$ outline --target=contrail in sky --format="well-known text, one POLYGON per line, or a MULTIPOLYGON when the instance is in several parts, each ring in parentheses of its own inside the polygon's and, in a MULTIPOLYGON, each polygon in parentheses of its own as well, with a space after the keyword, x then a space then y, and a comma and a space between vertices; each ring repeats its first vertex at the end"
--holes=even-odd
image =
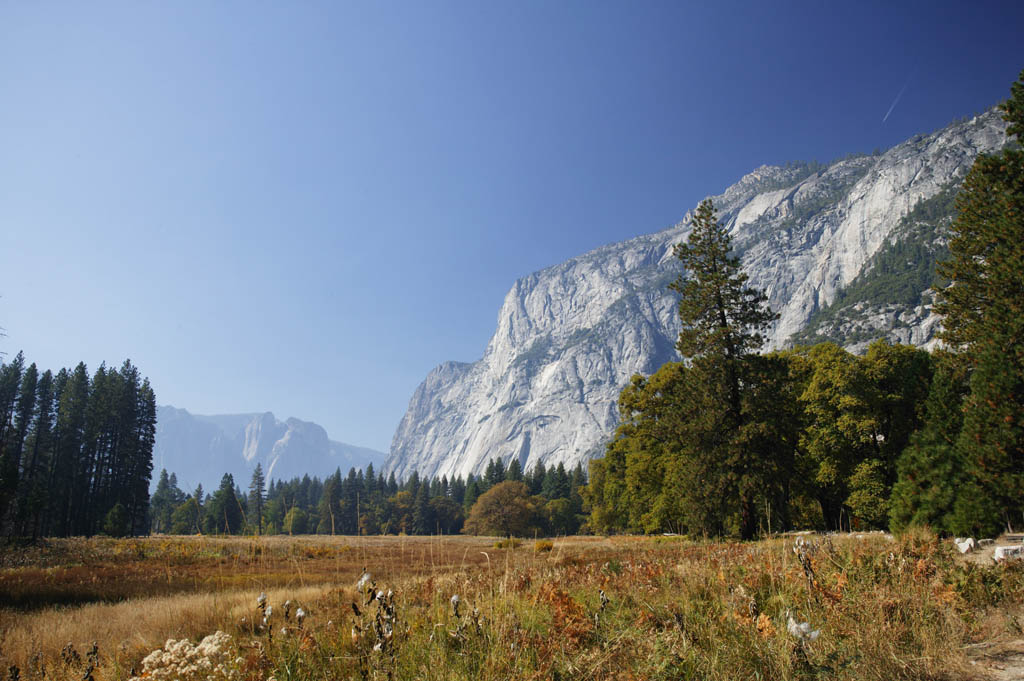
POLYGON ((909 80, 902 88, 897 95, 889 109, 881 121, 884 123, 892 112, 907 88, 909 80))

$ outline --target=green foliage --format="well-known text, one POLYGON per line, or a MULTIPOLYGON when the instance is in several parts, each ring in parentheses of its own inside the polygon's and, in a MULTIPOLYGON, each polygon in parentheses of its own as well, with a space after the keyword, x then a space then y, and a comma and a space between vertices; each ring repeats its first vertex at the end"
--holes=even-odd
POLYGON ((767 356, 749 355, 739 364, 743 387, 739 425, 728 429, 727 392, 708 389, 721 383, 715 364, 699 358, 690 365, 668 363, 648 378, 635 376, 619 397, 621 423, 603 459, 591 461, 591 479, 585 493, 591 512, 590 527, 601 532, 674 532, 694 535, 742 533, 745 499, 750 504, 757 526, 775 531, 792 528, 797 521, 836 529, 856 521, 860 526, 884 527, 888 521, 890 491, 896 479, 896 459, 922 421, 932 372, 930 356, 924 351, 877 341, 864 357, 857 357, 831 343, 767 356))
POLYGON ((776 316, 766 307, 767 295, 746 285, 748 277, 740 268, 739 259, 731 254, 731 239, 726 228, 718 221, 713 202, 704 199, 698 207, 693 218, 691 231, 686 243, 675 245, 674 253, 687 270, 668 287, 681 295, 678 310, 682 325, 677 348, 684 358, 700 356, 722 356, 731 361, 749 352, 758 350, 763 344, 763 334, 776 316))
POLYGON ((211 534, 232 534, 240 532, 243 527, 244 519, 240 500, 236 494, 233 476, 226 473, 222 478, 220 486, 211 499, 206 505, 204 523, 204 532, 211 534))
POLYGON ((963 424, 962 405, 967 389, 966 373, 947 354, 939 354, 935 363, 936 368, 925 407, 924 425, 911 436, 909 444, 901 454, 897 462, 897 481, 893 488, 891 500, 890 525, 895 531, 910 526, 928 526, 941 531, 955 532, 958 528, 954 525, 951 516, 957 492, 965 484, 963 464, 954 446, 963 424))
MULTIPOLYGON (((957 202, 959 214, 953 226, 949 260, 939 269, 953 284, 941 290, 936 310, 943 315, 943 338, 957 351, 970 372, 970 391, 964 402, 964 422, 955 447, 964 465, 968 482, 955 505, 954 526, 961 528, 974 527, 981 533, 991 533, 1024 517, 1024 303, 1024 151, 1014 145, 995 155, 979 157, 970 171, 957 202)), ((1011 99, 1002 105, 1011 136, 1024 132, 1024 71, 1011 89, 1011 99)))
POLYGON ((129 519, 126 510, 122 504, 118 501, 109 511, 105 516, 102 525, 102 533, 112 537, 123 537, 127 535, 129 530, 129 519))
POLYGON ((202 529, 202 510, 199 503, 194 496, 190 496, 175 509, 171 516, 169 528, 166 531, 170 533, 179 535, 200 533, 202 529))
POLYGON ((524 483, 517 481, 505 481, 499 483, 480 496, 472 508, 463 528, 464 533, 480 535, 517 536, 524 536, 529 533, 534 515, 534 509, 531 504, 529 490, 524 483))
POLYGON ((282 529, 285 533, 290 535, 303 534, 307 533, 308 519, 307 513, 300 508, 292 508, 287 513, 284 518, 282 529))
POLYGON ((72 371, 63 369, 55 375, 48 371, 40 372, 33 363, 26 368, 22 352, 11 363, 0 365, 0 532, 7 537, 91 535, 103 530, 108 512, 118 504, 125 517, 125 533, 144 533, 148 527, 149 483, 152 471, 152 450, 155 433, 155 396, 148 382, 128 360, 117 370, 101 365, 90 380, 86 366, 81 363, 72 371))
POLYGON ((870 528, 883 529, 887 527, 889 511, 888 490, 886 483, 886 473, 883 463, 877 459, 869 459, 859 463, 854 469, 847 484, 850 493, 846 500, 846 504, 854 517, 862 521, 870 528))
MULTIPOLYGON (((486 481, 512 479, 527 486, 529 517, 527 534, 575 534, 586 519, 582 494, 587 481, 582 465, 568 472, 563 465, 548 469, 542 465, 523 473, 518 460, 511 460, 507 469, 496 459, 489 462, 486 476, 449 479, 445 476, 421 480, 417 473, 399 485, 393 474, 387 480, 369 465, 364 473, 353 468, 343 478, 340 469, 323 481, 305 476, 288 481, 273 481, 267 486, 261 514, 266 533, 371 534, 458 534, 463 528, 469 507, 473 507, 483 492, 495 488, 486 481), (534 484, 538 491, 544 489, 547 496, 532 492, 534 484)), ((188 499, 178 490, 174 475, 162 472, 154 499, 155 507, 163 508, 164 497, 174 500, 167 520, 153 521, 165 532, 187 534, 202 532, 221 534, 256 531, 257 503, 250 485, 250 495, 243 495, 227 475, 217 492, 203 501, 201 488, 188 499)))
POLYGON ((261 464, 258 462, 252 476, 249 488, 250 494, 249 498, 250 502, 250 506, 253 510, 253 518, 249 519, 250 524, 254 525, 258 536, 263 533, 263 507, 265 499, 265 489, 266 483, 261 464))

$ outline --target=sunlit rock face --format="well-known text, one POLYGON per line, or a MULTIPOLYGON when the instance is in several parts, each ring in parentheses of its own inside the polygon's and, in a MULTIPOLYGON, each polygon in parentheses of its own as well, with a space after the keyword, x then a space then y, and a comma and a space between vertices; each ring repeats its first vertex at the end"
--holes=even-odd
MULTIPOLYGON (((687 238, 691 217, 689 212, 679 224, 663 231, 603 247, 517 280, 504 299, 496 330, 480 360, 470 364, 448 362, 434 369, 417 389, 396 432, 385 468, 402 478, 417 470, 421 476, 481 474, 491 458, 518 459, 526 470, 537 464, 574 466, 601 452, 618 422, 616 400, 633 373, 651 373, 665 362, 679 358, 673 346, 679 329, 676 313, 677 295, 665 287, 681 272, 671 247, 687 238)), ((879 155, 850 157, 825 166, 759 167, 713 199, 753 285, 767 292, 771 307, 781 315, 769 334, 769 347, 779 347, 858 275, 870 258, 894 233, 900 221, 915 204, 962 180, 978 154, 996 150, 1005 143, 1005 125, 994 111, 928 135, 919 135, 879 155)), ((888 334, 894 342, 932 343, 937 321, 928 309, 870 310, 869 318, 892 314, 906 322, 899 332, 888 334)))

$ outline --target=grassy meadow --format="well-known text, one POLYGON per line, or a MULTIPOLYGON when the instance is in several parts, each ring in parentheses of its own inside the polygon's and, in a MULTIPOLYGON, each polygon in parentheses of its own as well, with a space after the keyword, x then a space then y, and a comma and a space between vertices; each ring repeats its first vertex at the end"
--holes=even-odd
POLYGON ((959 556, 952 544, 924 532, 893 538, 881 534, 789 537, 752 542, 697 542, 678 537, 584 537, 510 544, 479 537, 339 537, 70 539, 5 550, 0 559, 0 661, 9 680, 56 679, 317 679, 930 679, 1011 678, 1024 622, 1024 570, 1019 563, 996 565, 959 556), (198 641, 220 630, 226 634, 199 647, 177 644, 154 656, 170 639, 198 641), (809 624, 805 635, 789 631, 789 617, 809 624), (374 584, 356 587, 365 566, 374 584))

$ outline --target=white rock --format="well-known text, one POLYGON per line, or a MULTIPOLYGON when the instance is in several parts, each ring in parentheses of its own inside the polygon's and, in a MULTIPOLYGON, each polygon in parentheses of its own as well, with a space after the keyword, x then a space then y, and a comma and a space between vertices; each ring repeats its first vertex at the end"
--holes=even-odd
POLYGON ((994 561, 999 562, 1009 559, 1019 559, 1024 558, 1024 545, 1012 545, 1008 546, 999 546, 995 547, 993 558, 994 561))

